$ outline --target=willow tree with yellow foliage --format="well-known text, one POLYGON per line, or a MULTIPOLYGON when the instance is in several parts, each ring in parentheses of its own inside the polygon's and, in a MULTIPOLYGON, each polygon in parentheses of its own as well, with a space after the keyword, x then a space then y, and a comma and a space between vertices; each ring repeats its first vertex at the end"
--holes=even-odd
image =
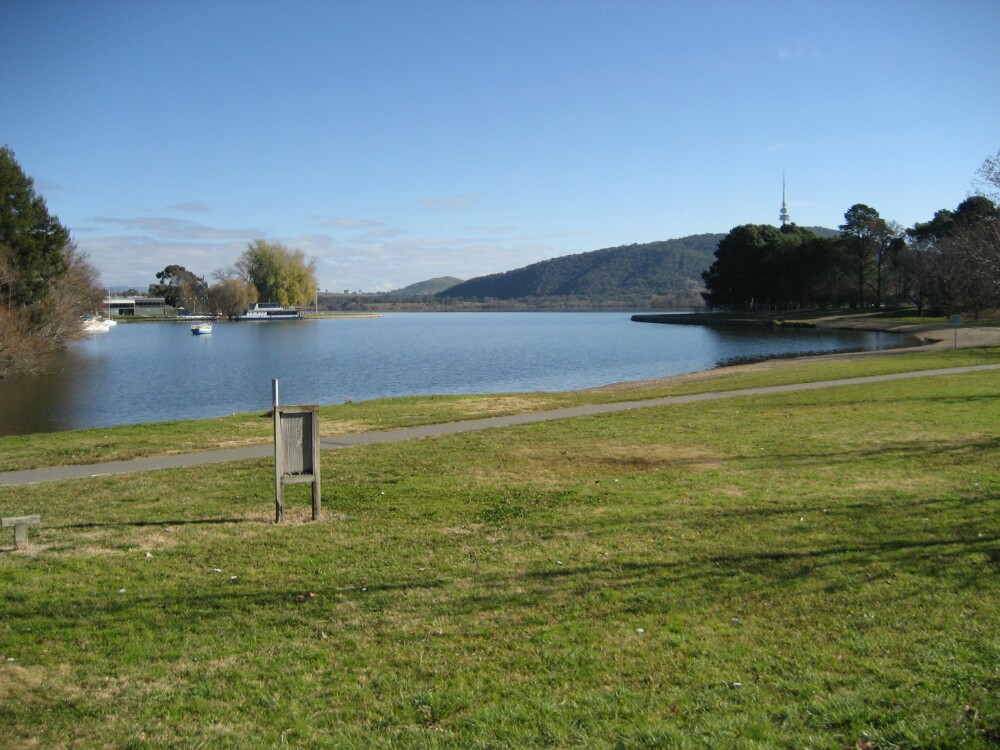
POLYGON ((317 292, 316 269, 315 259, 307 259, 301 250, 292 250, 279 243, 269 243, 259 238, 250 243, 235 264, 236 271, 240 278, 255 287, 260 301, 276 302, 284 306, 303 305, 315 299, 317 292))

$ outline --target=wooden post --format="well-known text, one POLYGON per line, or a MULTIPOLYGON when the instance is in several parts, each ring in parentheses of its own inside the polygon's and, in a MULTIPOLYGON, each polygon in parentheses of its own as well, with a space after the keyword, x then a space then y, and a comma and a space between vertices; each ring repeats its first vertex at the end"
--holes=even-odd
POLYGON ((321 491, 319 453, 319 407, 315 405, 283 406, 276 405, 274 409, 275 457, 276 524, 283 520, 284 496, 284 484, 310 482, 312 486, 312 520, 319 520, 321 508, 321 491))
POLYGON ((272 410, 274 425, 275 459, 275 488, 276 506, 275 511, 276 523, 280 523, 283 519, 284 495, 284 488, 282 480, 284 469, 280 462, 284 453, 278 408, 279 404, 279 383, 278 379, 272 379, 272 410))

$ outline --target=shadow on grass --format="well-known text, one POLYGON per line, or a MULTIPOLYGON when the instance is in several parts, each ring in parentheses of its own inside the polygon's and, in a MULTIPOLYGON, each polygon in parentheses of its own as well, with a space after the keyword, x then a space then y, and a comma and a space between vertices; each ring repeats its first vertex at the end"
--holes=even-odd
MULTIPOLYGON (((587 458, 594 463, 605 467, 612 466, 644 470, 659 470, 692 466, 732 465, 743 464, 751 468, 754 464, 803 467, 847 463, 857 466, 859 461, 872 458, 883 458, 888 455, 898 458, 914 458, 927 459, 931 457, 956 456, 988 451, 1000 451, 1000 438, 988 438, 976 441, 963 439, 932 441, 900 441, 883 443, 873 448, 863 448, 830 452, 818 447, 816 452, 767 452, 750 455, 720 455, 714 454, 706 456, 653 458, 647 456, 605 457, 587 458)), ((752 448, 752 435, 747 436, 748 445, 752 448)))
MULTIPOLYGON (((836 408, 841 408, 855 406, 861 406, 869 408, 880 403, 888 403, 894 406, 907 403, 924 404, 944 404, 948 405, 965 404, 972 404, 980 406, 1000 400, 1000 393, 989 393, 985 392, 965 395, 948 395, 928 396, 924 395, 902 396, 894 396, 890 401, 880 397, 876 398, 854 398, 838 400, 834 404, 836 408)), ((820 409, 829 410, 831 406, 830 401, 821 401, 817 399, 803 399, 797 403, 789 405, 795 408, 802 408, 815 407, 820 409)), ((811 393, 808 391, 799 391, 798 393, 811 393)))
POLYGON ((215 519, 194 519, 150 521, 124 521, 94 522, 59 525, 46 525, 51 529, 92 529, 126 527, 158 527, 192 525, 245 524, 268 524, 273 522, 262 519, 248 518, 217 518, 215 519))
MULTIPOLYGON (((706 606, 711 600, 726 601, 732 596, 793 597, 805 592, 865 590, 869 585, 890 585, 897 574, 947 578, 954 589, 984 587, 1000 570, 1000 536, 995 536, 870 540, 805 549, 760 549, 711 554, 711 549, 685 556, 683 550, 667 549, 653 561, 610 559, 595 563, 549 562, 538 568, 510 572, 486 571, 480 574, 468 566, 459 574, 418 577, 368 575, 365 585, 359 584, 359 570, 347 574, 355 583, 299 580, 274 586, 264 582, 249 584, 242 578, 224 582, 209 575, 200 583, 178 581, 180 588, 143 594, 131 588, 128 597, 98 592, 71 602, 44 601, 8 592, 3 613, 11 618, 44 619, 48 632, 71 631, 85 620, 89 628, 165 616, 184 625, 185 630, 200 622, 211 626, 222 617, 317 617, 325 621, 342 617, 380 617, 385 613, 425 610, 426 616, 459 616, 521 611, 525 613, 596 608, 603 619, 706 606), (984 566, 967 565, 972 556, 985 556, 984 566), (420 592, 433 594, 433 600, 410 596, 420 592)), ((913 584, 900 596, 913 597, 913 584)))

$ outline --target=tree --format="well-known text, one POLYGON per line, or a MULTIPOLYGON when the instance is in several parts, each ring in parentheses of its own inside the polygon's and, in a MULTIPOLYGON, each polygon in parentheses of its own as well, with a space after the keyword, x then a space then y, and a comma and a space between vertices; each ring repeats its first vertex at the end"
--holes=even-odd
POLYGON ((742 225, 735 228, 718 243, 715 260, 703 276, 707 289, 703 296, 709 305, 738 305, 752 310, 762 305, 786 309, 839 302, 841 270, 840 256, 835 240, 819 237, 807 229, 791 224, 778 228, 768 225, 742 225))
POLYGON ((910 239, 911 266, 920 275, 911 282, 922 292, 919 306, 924 296, 934 305, 950 312, 968 311, 977 318, 983 310, 1000 305, 1000 209, 990 200, 982 196, 972 196, 961 203, 954 211, 944 210, 936 212, 932 221, 917 224, 907 232, 910 239))
POLYGON ((751 310, 760 304, 771 304, 776 300, 781 263, 778 259, 781 235, 778 229, 769 225, 746 224, 735 227, 718 243, 715 255, 715 260, 703 276, 707 289, 703 296, 709 305, 742 305, 751 310))
POLYGON ((287 306, 304 304, 316 298, 317 286, 315 275, 315 260, 307 261, 301 250, 291 250, 279 243, 271 243, 258 239, 251 242, 234 266, 240 278, 255 287, 260 300, 274 302, 287 306))
POLYGON ((934 273, 936 262, 936 254, 929 240, 915 236, 913 228, 906 233, 908 239, 898 257, 901 279, 900 295, 902 300, 910 301, 917 306, 918 314, 922 316, 926 308, 932 303, 936 281, 934 273))
POLYGON ((873 238, 881 229, 882 222, 876 210, 864 204, 854 204, 845 214, 845 223, 839 227, 843 237, 853 251, 857 276, 857 298, 859 307, 865 307, 865 288, 872 261, 875 244, 873 238))
POLYGON ((952 215, 952 219, 939 242, 940 264, 938 271, 942 285, 947 285, 947 302, 953 309, 970 311, 977 319, 983 310, 1000 305, 1000 209, 990 200, 982 196, 972 196, 961 203, 952 215))
POLYGON ((977 172, 977 181, 980 185, 979 190, 979 194, 984 197, 988 198, 995 202, 1000 200, 1000 149, 996 154, 986 158, 977 172))
POLYGON ((876 309, 883 305, 888 270, 895 267, 896 261, 903 245, 903 227, 896 222, 886 221, 881 218, 872 223, 872 235, 874 247, 874 261, 876 269, 875 300, 876 309))
POLYGON ((9 148, 0 149, 0 377, 13 374, 38 372, 44 368, 46 356, 81 334, 81 315, 93 311, 103 295, 97 281, 97 271, 71 240, 69 230, 49 213, 43 198, 35 194, 32 180, 24 174, 9 148))
POLYGON ((232 320, 258 299, 257 292, 252 285, 241 279, 231 277, 211 286, 208 291, 210 303, 214 311, 218 311, 232 320))
POLYGON ((10 149, 5 146, 0 149, 0 246, 4 246, 7 266, 5 288, 0 289, 9 301, 27 305, 40 301, 48 292, 51 281, 66 272, 68 265, 65 249, 69 242, 69 231, 53 216, 49 214, 44 199, 35 193, 32 179, 25 175, 10 149))
POLYGON ((169 265, 155 275, 160 283, 150 285, 148 290, 149 296, 163 297, 167 305, 188 310, 195 310, 206 305, 208 298, 208 285, 203 277, 199 277, 182 266, 176 265, 169 265))

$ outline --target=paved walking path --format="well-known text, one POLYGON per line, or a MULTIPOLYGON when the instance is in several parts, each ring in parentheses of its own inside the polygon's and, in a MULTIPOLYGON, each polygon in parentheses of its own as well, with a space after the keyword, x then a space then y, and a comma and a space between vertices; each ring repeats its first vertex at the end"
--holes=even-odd
MULTIPOLYGON (((989 364, 783 385, 665 397, 635 401, 586 405, 553 410, 339 436, 321 440, 321 449, 333 449, 401 441, 570 418, 619 412, 637 409, 733 398, 791 392, 992 370, 1000 370, 1000 364, 989 364)), ((8 486, 220 463, 272 457, 274 453, 272 443, 251 447, 190 453, 93 464, 4 472, 0 473, 0 486, 8 486)))

